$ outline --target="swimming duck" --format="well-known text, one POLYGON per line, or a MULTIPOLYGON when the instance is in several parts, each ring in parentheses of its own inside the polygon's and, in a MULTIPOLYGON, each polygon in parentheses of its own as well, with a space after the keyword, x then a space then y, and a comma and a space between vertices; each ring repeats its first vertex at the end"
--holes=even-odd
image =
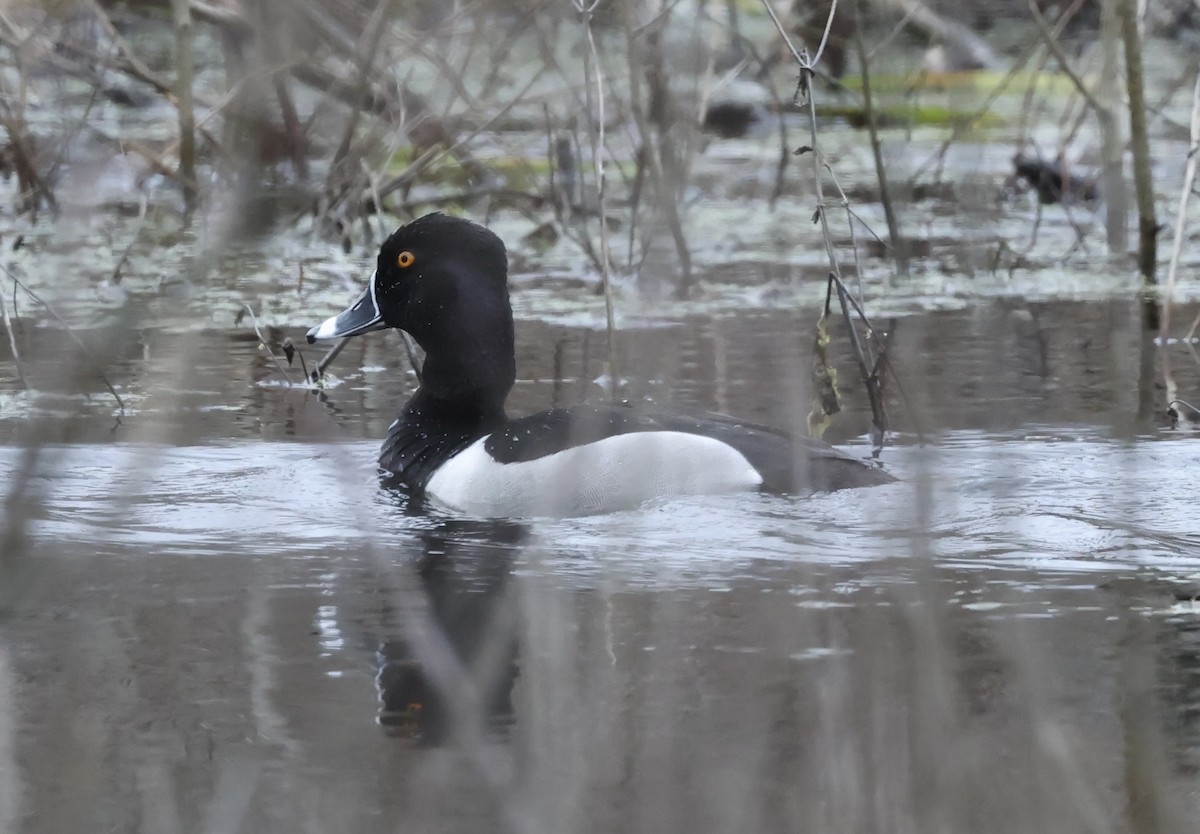
POLYGON ((383 243, 368 287, 349 308, 308 331, 308 342, 354 336, 386 328, 401 328, 426 351, 419 386, 389 430, 378 463, 394 482, 462 513, 487 517, 588 514, 632 507, 658 496, 720 493, 759 489, 783 493, 875 485, 895 480, 885 472, 811 438, 798 437, 722 415, 691 417, 660 413, 625 404, 586 404, 551 409, 516 419, 507 416, 503 405, 516 378, 513 317, 508 292, 507 255, 502 241, 487 228, 466 220, 435 212, 402 226, 383 243))

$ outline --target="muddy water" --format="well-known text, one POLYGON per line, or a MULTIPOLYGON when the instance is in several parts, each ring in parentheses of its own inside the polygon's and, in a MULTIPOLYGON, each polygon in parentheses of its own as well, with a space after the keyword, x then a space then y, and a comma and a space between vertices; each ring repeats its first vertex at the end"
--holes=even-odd
MULTIPOLYGON (((43 381, 41 400, 1 422, 0 468, 25 498, 6 512, 23 533, 8 540, 0 660, 0 828, 6 831, 930 831, 1128 830, 1149 812, 1168 830, 1188 831, 1200 754, 1200 630, 1191 598, 1200 592, 1200 532, 1191 488, 1200 454, 1195 433, 1139 412, 1137 310, 1129 303, 1003 302, 898 319, 893 350, 910 406, 892 389, 897 444, 883 453, 899 484, 807 499, 757 495, 664 501, 631 512, 582 519, 484 523, 427 513, 378 488, 372 463, 378 443, 411 385, 396 337, 380 334, 355 341, 333 367, 339 383, 320 393, 289 386, 257 345, 216 331, 180 336, 144 329, 121 350, 114 381, 131 405, 119 424, 102 385, 81 370, 59 388, 89 387, 89 397, 54 393, 53 371, 79 359, 49 333, 32 333, 27 372, 43 381)), ((806 411, 811 316, 764 311, 680 319, 621 334, 626 393, 693 409, 716 409, 787 427, 806 411)), ((522 321, 514 413, 593 396, 602 365, 602 332, 522 321)), ((867 418, 853 385, 833 434, 859 452, 867 418)), ((1200 366, 1185 345, 1168 351, 1181 392, 1200 390, 1200 366)))
MULTIPOLYGON (((808 499, 752 495, 656 502, 633 512, 579 519, 486 523, 425 512, 377 486, 374 453, 413 383, 395 334, 375 334, 348 347, 323 392, 291 385, 237 314, 251 304, 276 354, 360 288, 382 229, 364 222, 343 257, 286 196, 260 194, 263 178, 213 170, 201 217, 183 225, 170 183, 140 180, 109 136, 153 145, 177 130, 172 107, 120 108, 54 74, 28 76, 37 131, 91 128, 65 158, 57 224, 0 214, 4 267, 52 303, 87 345, 82 351, 4 278, 4 298, 20 303, 24 390, 5 339, 0 344, 0 832, 777 832, 1194 832, 1200 767, 1200 531, 1192 488, 1200 459, 1195 423, 1171 428, 1159 382, 1168 363, 1180 396, 1200 406, 1200 363, 1192 346, 1148 347, 1139 334, 1130 261, 1105 256, 1098 214, 1046 210, 1034 248, 1032 200, 1002 193, 1017 149, 1095 160, 1100 143, 1089 121, 1068 139, 1065 92, 1031 104, 1021 82, 995 105, 1009 120, 943 147, 944 129, 906 126, 885 133, 886 166, 898 193, 911 177, 930 194, 902 198, 904 233, 929 254, 902 280, 856 230, 864 259, 850 270, 848 227, 834 226, 841 258, 879 324, 897 314, 891 358, 903 377, 887 389, 895 434, 883 457, 898 484, 808 499), (103 366, 127 406, 120 416, 93 366, 103 366), (122 216, 146 199, 147 221, 122 216)), ((688 244, 698 275, 692 301, 668 303, 677 271, 669 259, 618 274, 622 395, 796 428, 808 413, 813 311, 827 266, 805 157, 795 158, 775 203, 780 152, 773 119, 744 140, 714 141, 693 158, 686 191, 688 244)), ((473 203, 466 213, 493 226, 510 246, 520 338, 514 414, 598 396, 605 348, 600 304, 577 246, 531 236, 546 218, 473 203)), ((575 35, 555 30, 567 70, 511 112, 534 130, 480 131, 469 148, 481 160, 529 160, 529 189, 542 190, 549 100, 564 125, 585 107, 575 35)), ((396 56, 397 77, 418 84, 461 51, 492 43, 502 54, 485 73, 520 87, 543 59, 540 26, 471 33, 470 15, 453 15, 453 35, 396 56)), ((1187 156, 1189 47, 1158 43, 1146 62, 1150 90, 1182 89, 1150 123, 1160 206, 1174 207, 1187 156)), ((868 140, 841 120, 821 120, 820 145, 861 220, 886 229, 868 140)), ((852 361, 836 356, 846 406, 828 436, 863 455, 868 418, 852 361)), ((1195 200, 1182 253, 1173 336, 1198 314, 1195 200)), ((894 101, 974 114, 993 81, 913 95, 907 80, 894 101)), ((488 125, 510 95, 467 77, 475 103, 446 104, 450 124, 488 125)), ((647 213, 612 237, 617 265, 638 263, 653 232, 647 213)), ((219 46, 200 38, 198 90, 226 101, 219 46)), ((626 126, 611 131, 610 212, 624 213, 618 165, 632 158, 626 126)), ((335 148, 345 128, 302 117, 335 148)), ((787 148, 810 142, 807 126, 790 120, 787 148)), ((437 174, 413 193, 444 198, 437 174)), ((775 80, 786 97, 796 77, 782 64, 775 80)), ((18 202, 13 181, 0 184, 0 207, 18 202)), ((436 78, 429 100, 457 102, 436 78)), ((845 103, 822 87, 819 107, 845 103)))

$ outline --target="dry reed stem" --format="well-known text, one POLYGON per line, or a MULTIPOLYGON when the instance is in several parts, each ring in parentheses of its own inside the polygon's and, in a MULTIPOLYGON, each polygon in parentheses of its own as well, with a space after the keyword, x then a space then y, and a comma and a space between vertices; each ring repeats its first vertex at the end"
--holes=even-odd
MULTIPOLYGON (((906 276, 909 270, 909 255, 907 242, 904 238, 892 199, 882 153, 882 145, 875 111, 870 79, 870 64, 862 33, 861 0, 854 0, 852 8, 854 16, 854 41, 859 57, 862 80, 864 108, 873 159, 880 191, 880 198, 888 227, 892 253, 898 274, 906 276)), ((861 273, 859 279, 861 289, 861 273)))
POLYGON ((176 32, 176 64, 177 68, 176 89, 179 130, 179 174, 186 210, 189 214, 194 210, 197 196, 196 179, 196 165, 195 122, 193 98, 194 64, 192 42, 192 27, 189 0, 171 0, 176 32))
MULTIPOLYGON (((1194 85, 1190 135, 1191 145, 1180 194, 1166 287, 1163 294, 1161 329, 1163 337, 1158 344, 1159 357, 1165 397, 1168 402, 1177 400, 1178 386, 1173 373, 1167 339, 1169 331, 1175 282, 1187 224, 1187 209, 1196 178, 1197 157, 1200 153, 1200 73, 1194 85)), ((1188 340, 1192 337, 1189 331, 1188 340)))
MULTIPOLYGON (((1139 269, 1142 279, 1142 290, 1146 291, 1156 286, 1157 242, 1158 227, 1153 190, 1153 178, 1145 109, 1145 84, 1142 60, 1142 40, 1137 17, 1136 0, 1118 0, 1118 12, 1120 16, 1124 46, 1130 125, 1130 142, 1132 150, 1135 192, 1139 221, 1139 269)), ((1154 298, 1143 297, 1143 322, 1146 329, 1156 332, 1159 328, 1159 314, 1157 302, 1154 298)))
MULTIPOLYGON (((669 85, 668 71, 661 46, 662 20, 671 13, 673 6, 665 2, 648 22, 637 23, 636 4, 622 4, 622 14, 629 68, 627 78, 630 98, 627 107, 632 119, 626 124, 629 137, 636 148, 635 165, 632 183, 618 165, 629 194, 630 213, 633 221, 629 229, 628 263, 639 275, 651 254, 656 228, 646 235, 637 265, 633 266, 636 225, 647 181, 652 186, 657 199, 654 205, 671 236, 678 261, 678 279, 675 285, 675 298, 687 298, 692 282, 692 259, 679 206, 681 186, 687 165, 681 161, 674 146, 675 137, 668 135, 676 121, 672 114, 676 99, 669 85)), ((687 156, 692 152, 691 143, 680 141, 687 156)))
POLYGON ((615 318, 611 279, 611 256, 606 207, 607 185, 604 150, 605 134, 605 102, 604 79, 601 69, 592 26, 592 14, 602 0, 593 0, 592 4, 572 3, 583 18, 583 24, 588 47, 586 73, 593 76, 596 108, 593 118, 589 118, 589 131, 592 141, 592 161, 597 182, 599 210, 600 266, 605 305, 609 384, 609 396, 616 399, 620 383, 620 373, 617 360, 615 337, 615 318))
POLYGON ((1190 342, 1194 339, 1197 331, 1200 326, 1200 313, 1196 317, 1193 321, 1185 337, 1185 341, 1190 342))
POLYGON ((1195 183, 1200 154, 1200 73, 1198 73, 1194 87, 1190 129, 1190 149, 1187 160, 1183 182, 1181 186, 1171 255, 1164 297, 1162 320, 1162 329, 1165 334, 1169 329, 1172 300, 1187 224, 1187 210, 1195 183))
POLYGON ((1111 104, 1100 120, 1105 209, 1105 224, 1109 253, 1122 257, 1128 249, 1128 187, 1124 171, 1124 142, 1118 118, 1118 106, 1124 100, 1120 82, 1120 25, 1115 6, 1117 0, 1105 0, 1101 4, 1101 87, 1111 104))
POLYGON ((28 388, 28 384, 23 371, 21 358, 16 341, 14 329, 7 305, 4 300, 3 293, 0 293, 0 311, 6 330, 14 362, 15 369, 19 380, 23 387, 28 388))

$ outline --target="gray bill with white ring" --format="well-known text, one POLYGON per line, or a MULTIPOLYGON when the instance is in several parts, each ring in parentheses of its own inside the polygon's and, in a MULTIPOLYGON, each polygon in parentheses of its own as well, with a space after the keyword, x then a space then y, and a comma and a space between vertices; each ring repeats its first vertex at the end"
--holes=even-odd
POLYGON ((309 330, 306 337, 310 344, 318 340, 331 339, 354 336, 388 327, 384 322, 375 297, 376 275, 373 274, 367 288, 351 306, 337 315, 327 319, 319 325, 309 330))

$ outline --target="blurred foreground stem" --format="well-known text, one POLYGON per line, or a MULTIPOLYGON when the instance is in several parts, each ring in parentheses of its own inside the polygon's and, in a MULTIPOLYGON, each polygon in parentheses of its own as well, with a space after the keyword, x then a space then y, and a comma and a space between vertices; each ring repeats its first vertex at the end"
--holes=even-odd
POLYGON ((1137 0, 1118 0, 1118 11, 1121 22, 1124 45, 1130 121, 1130 138, 1132 150, 1135 191, 1139 220, 1138 260, 1143 292, 1142 302, 1143 324, 1146 330, 1157 332, 1159 328, 1159 308, 1153 291, 1157 284, 1156 271, 1158 226, 1155 209, 1151 165, 1145 110, 1145 93, 1141 38, 1137 18, 1137 0))
POLYGON ((190 0, 171 0, 176 32, 177 79, 175 87, 179 124, 179 172, 186 211, 190 214, 195 207, 196 195, 195 160, 195 123, 192 90, 194 71, 192 44, 190 0))
POLYGON ((870 80, 869 57, 862 34, 863 17, 862 8, 863 0, 855 0, 853 5, 855 46, 859 58, 862 86, 864 110, 880 192, 880 198, 888 227, 892 253, 898 274, 907 277, 909 270, 908 245, 902 234, 892 200, 882 153, 882 147, 873 100, 870 80))

